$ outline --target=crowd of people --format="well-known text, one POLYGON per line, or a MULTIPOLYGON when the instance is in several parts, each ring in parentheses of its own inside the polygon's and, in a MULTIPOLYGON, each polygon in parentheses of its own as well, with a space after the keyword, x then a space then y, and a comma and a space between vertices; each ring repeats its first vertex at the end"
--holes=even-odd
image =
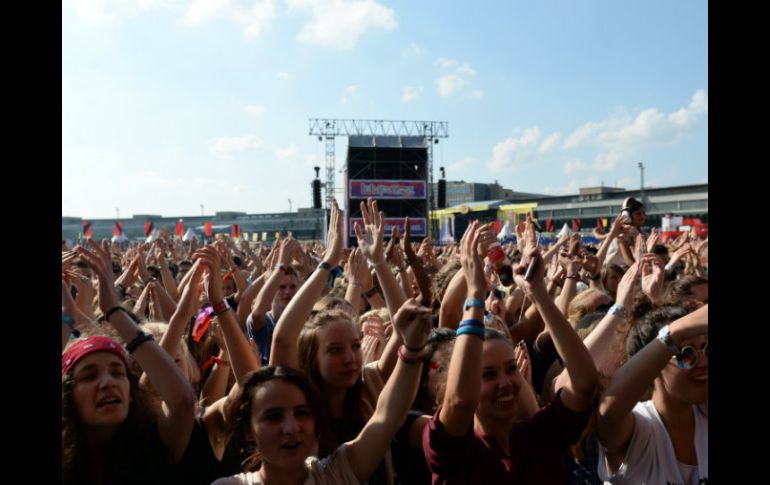
POLYGON ((89 239, 72 249, 62 242, 62 483, 115 484, 437 484, 527 483, 540 484, 700 484, 708 482, 708 242, 692 232, 664 244, 655 228, 644 234, 645 207, 629 197, 608 232, 596 229, 599 246, 584 245, 579 234, 563 235, 553 244, 541 245, 531 216, 516 227, 516 243, 500 244, 490 223, 471 222, 459 243, 437 246, 430 238, 412 242, 408 228, 384 235, 384 216, 375 201, 361 202, 363 224, 355 223, 356 247, 343 248, 342 214, 334 201, 326 243, 281 238, 270 247, 222 236, 207 245, 164 235, 151 243, 121 246, 89 239))

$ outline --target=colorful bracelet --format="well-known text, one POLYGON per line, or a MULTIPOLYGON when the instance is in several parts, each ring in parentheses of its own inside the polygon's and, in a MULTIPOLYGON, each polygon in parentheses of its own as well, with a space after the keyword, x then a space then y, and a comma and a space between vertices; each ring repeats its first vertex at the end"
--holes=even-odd
POLYGON ((80 331, 75 328, 75 321, 73 317, 63 312, 62 313, 62 322, 70 328, 70 333, 73 338, 77 338, 81 335, 80 331))
POLYGON ((410 357, 406 356, 403 352, 404 345, 399 347, 397 352, 399 360, 407 364, 418 364, 423 362, 425 358, 425 353, 414 357, 410 357))
POLYGON ((474 307, 483 308, 485 307, 484 302, 478 299, 474 298, 467 298, 464 303, 464 310, 468 310, 470 308, 474 307))
POLYGON ((483 329, 484 328, 484 324, 482 321, 474 319, 466 319, 461 321, 459 326, 457 327, 459 328, 472 326, 473 327, 478 327, 483 329))
POLYGON ((226 300, 223 300, 222 302, 216 303, 212 305, 213 313, 216 314, 222 313, 228 309, 230 308, 226 300))
POLYGON ((484 333, 485 331, 483 327, 479 327, 474 325, 467 325, 459 328, 456 332, 456 337, 463 335, 473 335, 480 338, 483 341, 485 338, 484 333))
POLYGON ((378 292, 378 288, 375 286, 365 292, 361 294, 367 299, 371 298, 372 296, 378 292))

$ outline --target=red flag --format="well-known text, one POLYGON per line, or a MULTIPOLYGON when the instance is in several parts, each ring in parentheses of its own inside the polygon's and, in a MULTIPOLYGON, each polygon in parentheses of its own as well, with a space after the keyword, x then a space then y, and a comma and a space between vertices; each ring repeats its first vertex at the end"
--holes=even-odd
POLYGON ((145 223, 145 227, 144 232, 145 237, 148 237, 153 233, 154 229, 154 225, 152 221, 148 219, 145 223))
POLYGON ((497 234, 501 231, 502 225, 502 221, 498 220, 495 220, 493 224, 493 228, 496 235, 497 234))
POLYGON ((598 219, 597 220, 597 228, 598 228, 602 230, 606 229, 605 225, 604 224, 604 219, 600 218, 598 219))
POLYGON ((236 239, 240 237, 240 225, 236 224, 232 224, 231 227, 231 234, 233 239, 236 239))
POLYGON ((89 221, 85 221, 85 219, 82 223, 82 231, 84 236, 87 237, 91 237, 92 235, 92 231, 91 222, 89 221))
POLYGON ((554 224, 552 219, 548 218, 546 221, 546 232, 554 232, 554 224))
POLYGON ((122 235, 123 233, 123 225, 120 221, 115 221, 113 231, 114 236, 118 237, 122 235))
POLYGON ((581 220, 578 218, 576 218, 572 220, 572 228, 573 232, 579 232, 581 227, 581 220))
POLYGON ((213 237, 213 230, 212 225, 209 221, 204 224, 204 235, 209 238, 213 237))
POLYGON ((183 237, 184 233, 184 226, 183 219, 178 219, 180 220, 176 223, 175 234, 176 236, 183 237))

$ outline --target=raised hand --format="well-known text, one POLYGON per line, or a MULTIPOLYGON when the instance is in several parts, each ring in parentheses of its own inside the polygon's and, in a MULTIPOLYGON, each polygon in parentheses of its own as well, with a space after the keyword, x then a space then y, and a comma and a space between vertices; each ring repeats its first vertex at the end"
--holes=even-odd
POLYGON ((200 264, 207 269, 206 275, 204 277, 204 285, 207 297, 212 304, 216 304, 224 300, 222 284, 220 256, 217 250, 211 246, 206 246, 195 253, 194 260, 200 260, 200 264))
POLYGON ((405 345, 408 349, 422 349, 425 345, 432 327, 431 314, 431 310, 418 304, 415 299, 409 299, 400 307, 393 318, 393 324, 395 331, 399 333, 405 345))
POLYGON ((342 254, 343 237, 342 228, 342 223, 339 208, 336 199, 332 199, 332 205, 326 248, 323 258, 323 261, 333 266, 338 265, 342 254))
POLYGON ((629 267, 626 271, 618 284, 616 292, 616 302, 625 308, 629 308, 633 301, 633 297, 635 292, 635 284, 642 266, 643 262, 640 260, 629 267))
POLYGON ((648 238, 646 242, 646 253, 652 253, 656 245, 659 244, 659 235, 657 227, 653 227, 648 238))
POLYGON ((346 276, 348 283, 360 286, 365 289, 364 285, 370 276, 365 257, 364 257, 359 248, 354 248, 351 252, 348 261, 346 276))
POLYGON ((481 252, 479 225, 478 221, 473 221, 466 231, 461 242, 460 251, 460 256, 461 264, 468 290, 468 294, 475 294, 484 295, 487 290, 487 281, 484 272, 483 256, 481 252))
POLYGON ((662 261, 658 255, 652 254, 646 254, 642 260, 642 290, 650 297, 653 302, 659 301, 662 297, 664 285, 664 271, 662 261))
POLYGON ((532 367, 530 364, 530 356, 525 341, 521 339, 515 346, 514 350, 517 368, 519 372, 532 387, 532 367))
POLYGON ((543 260, 538 248, 534 247, 523 254, 520 263, 514 266, 514 280, 516 284, 528 297, 532 296, 533 292, 541 290, 545 291, 544 274, 545 270, 543 260), (533 262, 533 268, 529 279, 525 279, 528 268, 531 262, 533 262))
POLYGON ((92 239, 89 239, 87 243, 89 246, 89 250, 82 246, 78 246, 77 250, 81 260, 89 267, 96 276, 99 282, 98 293, 99 308, 105 313, 120 304, 120 297, 114 285, 114 275, 112 269, 112 262, 106 240, 102 240, 101 246, 92 239))
POLYGON ((374 264, 380 264, 385 263, 384 245, 383 236, 384 231, 383 214, 378 208, 377 202, 369 198, 367 205, 362 201, 360 206, 365 226, 365 234, 357 221, 354 227, 355 233, 357 238, 359 247, 368 260, 374 264))

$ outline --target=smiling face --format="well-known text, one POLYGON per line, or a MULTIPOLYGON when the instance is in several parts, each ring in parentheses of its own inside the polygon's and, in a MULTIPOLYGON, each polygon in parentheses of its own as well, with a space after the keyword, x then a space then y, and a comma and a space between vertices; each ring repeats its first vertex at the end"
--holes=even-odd
POLYGON ((117 427, 128 418, 129 405, 131 401, 129 381, 126 368, 122 360, 112 352, 94 352, 79 360, 72 371, 75 384, 73 391, 73 396, 78 415, 83 423, 89 426, 106 427, 117 427))
POLYGON ((513 347, 507 341, 498 339, 484 341, 482 356, 482 387, 476 415, 481 422, 496 422, 513 420, 515 416, 521 387, 523 383, 522 378, 517 369, 513 347))
POLYGON ((315 418, 304 394, 297 386, 280 379, 273 379, 259 386, 254 392, 251 409, 250 424, 250 437, 256 444, 257 448, 261 454, 264 465, 289 470, 304 469, 304 460, 316 450, 315 418))
POLYGON ((674 356, 663 370, 660 376, 656 381, 655 391, 667 393, 671 397, 688 404, 701 404, 707 402, 708 398, 708 359, 703 351, 703 347, 707 342, 707 336, 704 335, 684 341, 681 347, 691 346, 698 350, 698 360, 696 365, 689 369, 683 369, 679 367, 674 356))
POLYGON ((351 387, 360 379, 363 362, 360 334, 356 324, 349 320, 339 319, 330 322, 322 327, 317 333, 318 345, 317 362, 320 376, 327 385, 346 389, 351 387))

